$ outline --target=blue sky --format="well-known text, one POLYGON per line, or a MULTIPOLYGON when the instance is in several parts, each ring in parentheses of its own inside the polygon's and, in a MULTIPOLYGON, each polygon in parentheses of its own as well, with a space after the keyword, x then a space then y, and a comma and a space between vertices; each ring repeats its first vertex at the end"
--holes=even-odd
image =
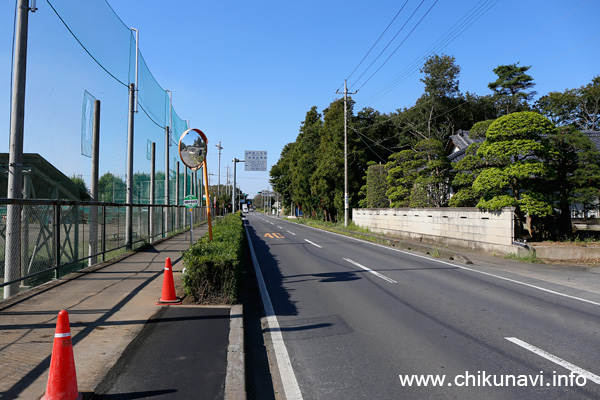
MULTIPOLYGON (((209 140, 209 170, 212 184, 217 181, 217 142, 222 141, 221 182, 225 182, 226 168, 234 157, 243 158, 245 150, 267 150, 269 167, 276 162, 284 145, 294 140, 307 111, 314 105, 322 111, 338 96, 337 92, 406 1, 232 1, 228 2, 176 0, 107 0, 126 26, 139 29, 141 51, 153 75, 163 88, 172 90, 174 107, 181 118, 190 120, 191 126, 203 130, 209 140)), ((437 47, 437 52, 454 56, 461 69, 459 90, 483 95, 491 93, 486 84, 496 79, 492 69, 501 64, 529 65, 539 95, 584 85, 600 72, 600 29, 596 19, 600 13, 600 3, 592 0, 561 1, 469 0, 409 0, 394 22, 348 82, 350 92, 360 88, 354 97, 356 111, 368 106, 385 113, 411 106, 424 91, 418 67, 437 41, 446 37, 470 10, 488 10, 467 21, 469 26, 443 48, 437 47), (405 27, 359 82, 355 81, 405 23, 405 27), (369 81, 365 82, 397 47, 396 51, 369 81)), ((60 51, 67 60, 71 56, 85 69, 64 72, 61 79, 32 78, 35 86, 47 91, 46 102, 60 102, 73 75, 93 76, 95 93, 108 92, 103 73, 93 62, 82 60, 87 56, 76 43, 66 44, 69 37, 45 1, 38 0, 39 13, 30 17, 30 39, 39 42, 55 34, 61 35, 63 43, 54 52, 60 51)), ((41 129, 34 126, 25 141, 26 150, 40 152, 70 175, 76 173, 89 176, 89 161, 77 153, 70 157, 63 156, 69 152, 50 128, 45 142, 35 138, 41 129)), ((252 196, 268 186, 268 172, 247 172, 238 163, 238 181, 242 190, 252 196)), ((101 161, 101 173, 112 168, 124 172, 124 155, 120 150, 101 161)), ((33 42, 29 52, 51 52, 53 40, 39 48, 33 42)), ((125 146, 121 135, 110 144, 117 150, 125 146)), ((148 169, 148 164, 140 161, 136 152, 136 170, 148 169)), ((76 89, 72 95, 81 107, 80 93, 76 89)), ((162 141, 160 131, 151 140, 162 141)))

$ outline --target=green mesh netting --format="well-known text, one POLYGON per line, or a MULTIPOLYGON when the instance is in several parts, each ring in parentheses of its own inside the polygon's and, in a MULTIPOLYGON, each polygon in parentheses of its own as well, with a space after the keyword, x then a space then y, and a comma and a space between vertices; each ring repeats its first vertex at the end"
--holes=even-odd
MULTIPOLYGON (((39 12, 29 14, 26 110, 25 115, 24 152, 39 154, 68 176, 81 176, 89 184, 91 176, 91 109, 92 99, 86 97, 82 106, 82 93, 90 93, 101 102, 100 145, 100 176, 108 175, 103 190, 106 201, 124 201, 127 152, 128 84, 135 81, 135 35, 119 18, 105 0, 49 0, 38 3, 39 12)), ((149 174, 151 167, 148 151, 152 142, 156 143, 157 202, 164 201, 164 179, 167 144, 165 138, 165 127, 172 121, 169 155, 170 197, 174 203, 175 180, 174 176, 177 139, 188 126, 170 106, 168 94, 158 83, 152 74, 143 56, 139 52, 138 63, 138 112, 135 116, 134 151, 134 201, 146 202, 149 198, 149 174)), ((0 144, 0 152, 8 152, 10 124, 10 101, 15 1, 0 1, 0 131, 6 132, 0 144)), ((143 32, 139 32, 143 44, 143 32)))
POLYGON ((0 5, 0 136, 2 139, 0 142, 0 152, 8 152, 10 131, 10 115, 11 93, 11 81, 12 59, 14 29, 15 7, 15 2, 7 1, 3 1, 0 5))
POLYGON ((93 133, 92 131, 93 127, 93 121, 94 107, 95 97, 86 91, 84 91, 82 110, 81 140, 81 155, 91 158, 92 157, 93 133))

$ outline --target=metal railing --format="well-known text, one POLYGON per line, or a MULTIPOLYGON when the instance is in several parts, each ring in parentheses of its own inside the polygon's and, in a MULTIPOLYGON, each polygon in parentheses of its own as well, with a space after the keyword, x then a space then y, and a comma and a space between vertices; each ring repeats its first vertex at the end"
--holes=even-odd
MULTIPOLYGON (((126 213, 127 205, 116 203, 64 201, 60 200, 0 199, 0 290, 4 292, 5 286, 19 284, 19 291, 24 290, 88 266, 111 259, 127 251, 135 249, 159 239, 189 228, 189 211, 184 206, 136 204, 131 205, 133 218, 131 243, 126 243, 126 213), (6 249, 7 219, 9 207, 11 212, 20 212, 19 240, 11 240, 13 249, 6 249), (6 256, 9 250, 14 256, 6 256)), ((207 220, 206 207, 194 208, 194 224, 207 220)))

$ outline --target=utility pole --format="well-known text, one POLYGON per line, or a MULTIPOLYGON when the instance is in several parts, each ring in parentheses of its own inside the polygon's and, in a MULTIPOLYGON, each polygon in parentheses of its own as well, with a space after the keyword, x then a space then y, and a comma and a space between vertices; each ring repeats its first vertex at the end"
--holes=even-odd
MULTIPOLYGON (((30 9, 28 0, 19 0, 17 4, 16 17, 13 68, 13 75, 11 105, 11 115, 8 182, 7 197, 11 199, 22 199, 23 146, 25 109, 25 94, 27 51, 28 23, 29 11, 35 12, 35 6, 30 9)), ((5 266, 4 282, 15 281, 20 278, 21 264, 21 205, 11 204, 7 206, 5 266)), ((9 298, 19 292, 19 282, 14 282, 4 287, 4 299, 9 298)))
MULTIPOLYGON (((219 152, 218 155, 218 177, 217 196, 217 203, 218 205, 220 194, 220 167, 221 155, 221 151, 223 148, 221 145, 221 141, 219 141, 219 143, 214 147, 217 147, 219 152)), ((217 212, 218 214, 218 209, 217 212)))
POLYGON ((229 165, 227 165, 226 168, 226 194, 229 194, 229 187, 230 183, 229 178, 229 165))
MULTIPOLYGON (((344 226, 347 227, 348 226, 349 212, 349 204, 348 181, 348 153, 347 130, 347 97, 348 93, 347 86, 347 79, 344 82, 344 142, 344 207, 344 226)), ((337 91, 336 91, 336 94, 343 94, 337 91)), ((349 93, 351 94, 356 94, 357 92, 349 93)))

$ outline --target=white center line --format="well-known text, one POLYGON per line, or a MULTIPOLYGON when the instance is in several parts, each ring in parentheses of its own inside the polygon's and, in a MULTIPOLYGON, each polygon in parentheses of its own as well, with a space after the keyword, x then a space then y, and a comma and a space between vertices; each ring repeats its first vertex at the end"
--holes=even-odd
POLYGON ((514 337, 505 337, 505 339, 532 352, 565 368, 579 375, 584 377, 588 380, 600 385, 600 376, 594 374, 582 368, 568 362, 552 354, 545 351, 514 337))
POLYGON ((321 248, 323 247, 307 239, 303 239, 307 242, 319 248, 321 248))
POLYGON ((380 278, 390 283, 396 283, 398 282, 380 273, 360 264, 352 260, 347 258, 342 258, 346 261, 366 271, 371 273, 380 278))

